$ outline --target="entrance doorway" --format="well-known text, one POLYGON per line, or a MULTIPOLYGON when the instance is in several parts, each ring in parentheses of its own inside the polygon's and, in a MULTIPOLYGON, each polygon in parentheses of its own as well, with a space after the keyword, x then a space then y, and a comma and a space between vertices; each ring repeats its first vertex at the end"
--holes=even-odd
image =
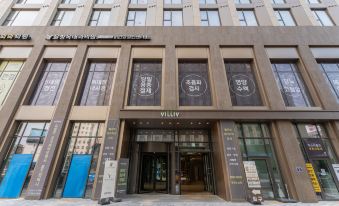
POLYGON ((141 172, 141 176, 140 193, 155 192, 165 193, 167 192, 168 182, 168 177, 167 179, 168 171, 168 163, 167 158, 168 158, 166 153, 143 153, 142 155, 141 172))
POLYGON ((205 193, 209 193, 213 192, 213 186, 212 169, 210 166, 210 161, 209 157, 207 153, 193 152, 183 152, 180 156, 180 164, 181 176, 180 180, 181 190, 181 194, 191 194, 193 193, 198 194, 205 193))

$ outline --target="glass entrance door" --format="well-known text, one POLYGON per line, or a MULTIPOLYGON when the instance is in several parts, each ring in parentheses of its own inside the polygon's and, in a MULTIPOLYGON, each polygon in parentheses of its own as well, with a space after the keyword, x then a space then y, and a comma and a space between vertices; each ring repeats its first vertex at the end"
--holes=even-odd
POLYGON ((325 159, 320 159, 316 160, 312 160, 315 172, 321 185, 322 191, 322 195, 324 199, 339 199, 339 193, 338 188, 335 181, 333 177, 335 177, 335 173, 333 175, 330 167, 329 161, 325 159))
POLYGON ((167 193, 168 183, 168 165, 167 154, 165 153, 143 153, 142 155, 141 176, 140 193, 155 192, 167 193))

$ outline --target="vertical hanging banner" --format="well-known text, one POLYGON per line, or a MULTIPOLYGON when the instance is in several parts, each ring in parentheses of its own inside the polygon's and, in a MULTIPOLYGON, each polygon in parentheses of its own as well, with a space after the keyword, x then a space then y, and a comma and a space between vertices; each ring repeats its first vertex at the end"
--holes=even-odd
POLYGON ((227 121, 221 121, 221 129, 224 145, 225 156, 229 178, 230 189, 231 201, 244 201, 246 196, 244 182, 244 176, 242 168, 241 161, 239 143, 234 131, 235 125, 233 122, 227 121))
POLYGON ((119 129, 119 120, 113 119, 107 121, 107 126, 105 136, 102 147, 103 147, 102 157, 100 163, 99 169, 98 171, 97 188, 95 191, 95 197, 99 199, 100 199, 101 191, 102 186, 103 182, 105 163, 106 161, 113 160, 115 159, 117 143, 118 143, 119 129))
POLYGON ((306 168, 310 177, 313 187, 314 191, 317 192, 321 192, 321 188, 318 180, 316 175, 312 164, 310 163, 306 163, 306 168))

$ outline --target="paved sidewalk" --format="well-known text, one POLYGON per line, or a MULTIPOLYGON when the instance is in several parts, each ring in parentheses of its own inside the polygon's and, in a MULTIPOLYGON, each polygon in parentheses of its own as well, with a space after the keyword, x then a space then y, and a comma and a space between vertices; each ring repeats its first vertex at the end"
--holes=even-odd
MULTIPOLYGON (((240 203, 226 202, 217 196, 209 195, 185 195, 181 196, 169 195, 151 195, 130 195, 120 203, 112 203, 111 206, 152 206, 150 205, 159 206, 251 206, 252 204, 244 202, 245 203, 240 203)), ((96 201, 81 199, 53 199, 32 201, 21 199, 0 199, 0 206, 99 206, 96 201)), ((339 201, 321 201, 321 202, 312 204, 308 203, 282 203, 274 201, 265 201, 263 205, 278 206, 339 206, 339 201)))

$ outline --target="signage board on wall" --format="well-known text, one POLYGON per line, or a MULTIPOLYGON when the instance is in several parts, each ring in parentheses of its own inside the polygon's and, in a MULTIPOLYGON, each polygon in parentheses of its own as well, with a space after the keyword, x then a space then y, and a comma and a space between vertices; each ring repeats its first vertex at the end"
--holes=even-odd
POLYGON ((249 188, 261 188, 260 180, 259 178, 257 169, 254 161, 243 161, 244 168, 247 181, 248 187, 249 188))
POLYGON ((317 192, 321 192, 321 188, 318 180, 316 175, 312 164, 310 163, 306 163, 306 168, 310 177, 313 187, 314 191, 317 192))
POLYGON ((0 40, 30 40, 32 39, 30 35, 31 34, 0 34, 0 40))
POLYGON ((143 34, 135 34, 137 35, 131 34, 132 35, 127 34, 109 35, 102 35, 84 34, 48 34, 45 39, 49 41, 54 41, 52 40, 59 41, 65 41, 70 40, 74 41, 89 40, 132 40, 151 40, 151 38, 149 35, 143 34))
POLYGON ((240 201, 244 199, 245 195, 245 190, 243 173, 241 161, 241 155, 239 146, 239 142, 236 136, 234 131, 235 125, 232 121, 221 121, 221 129, 224 147, 225 154, 225 158, 227 163, 226 165, 228 169, 229 176, 230 188, 231 201, 240 201))
POLYGON ((327 157, 328 155, 326 151, 326 150, 323 145, 322 140, 321 138, 304 138, 303 140, 305 148, 306 151, 309 157, 316 157, 314 158, 321 157, 327 157))

